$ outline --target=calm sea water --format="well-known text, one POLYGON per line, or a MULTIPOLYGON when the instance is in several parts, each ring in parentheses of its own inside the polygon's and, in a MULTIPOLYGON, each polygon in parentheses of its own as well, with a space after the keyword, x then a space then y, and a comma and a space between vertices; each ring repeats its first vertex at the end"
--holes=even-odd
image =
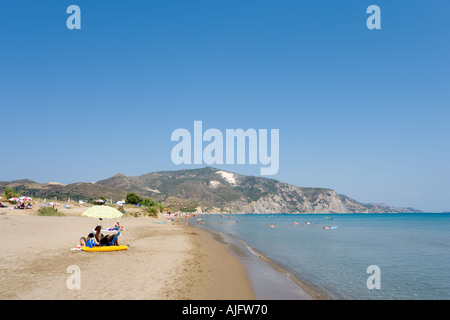
POLYGON ((420 299, 427 300, 450 299, 450 213, 430 213, 414 214, 336 214, 332 215, 312 214, 232 215, 228 216, 212 215, 198 216, 190 221, 196 225, 201 217, 205 220, 201 227, 238 237, 273 261, 281 265, 305 282, 338 299, 420 299), (380 271, 380 289, 368 289, 367 280, 373 274, 367 272, 367 267, 377 265, 380 271), (336 226, 337 229, 325 230, 322 226, 336 226), (271 222, 275 228, 270 227, 271 222))

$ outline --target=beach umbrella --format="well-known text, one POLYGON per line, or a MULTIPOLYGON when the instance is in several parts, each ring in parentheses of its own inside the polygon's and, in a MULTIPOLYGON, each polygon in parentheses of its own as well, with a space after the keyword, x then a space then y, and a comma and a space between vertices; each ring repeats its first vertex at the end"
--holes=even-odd
POLYGON ((32 199, 32 198, 25 196, 23 196, 18 199, 22 202, 24 202, 31 201, 32 199))
POLYGON ((96 201, 95 199, 95 202, 100 203, 104 203, 105 201, 101 199, 97 199, 96 201))
POLYGON ((107 206, 93 206, 85 211, 80 215, 95 218, 118 218, 122 216, 123 215, 121 212, 114 208, 107 206))
POLYGON ((15 202, 19 201, 19 199, 14 197, 15 198, 11 198, 7 200, 11 202, 15 202))
POLYGON ((53 206, 58 206, 59 204, 55 202, 49 202, 48 205, 53 206))

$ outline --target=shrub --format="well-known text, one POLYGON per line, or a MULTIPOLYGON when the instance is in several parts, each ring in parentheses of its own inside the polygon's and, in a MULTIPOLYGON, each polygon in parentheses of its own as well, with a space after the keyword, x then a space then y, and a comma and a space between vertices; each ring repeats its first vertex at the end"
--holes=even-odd
POLYGON ((20 197, 20 193, 16 192, 13 188, 9 187, 6 187, 4 193, 5 198, 8 199, 16 197, 20 197))
POLYGON ((143 202, 143 198, 138 195, 134 193, 128 193, 126 199, 126 203, 135 204, 139 204, 143 202))
POLYGON ((157 203, 151 199, 153 198, 151 198, 150 197, 145 199, 141 202, 142 205, 147 206, 153 206, 157 203))
POLYGON ((51 207, 43 207, 38 210, 37 215, 42 216, 65 216, 64 214, 55 210, 51 207))
POLYGON ((158 207, 154 206, 147 207, 147 211, 149 216, 157 216, 160 211, 158 207))

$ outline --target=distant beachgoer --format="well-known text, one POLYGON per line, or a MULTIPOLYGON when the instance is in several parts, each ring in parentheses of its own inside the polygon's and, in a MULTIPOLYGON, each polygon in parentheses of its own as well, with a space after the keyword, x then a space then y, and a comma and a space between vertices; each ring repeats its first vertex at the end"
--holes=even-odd
POLYGON ((93 234, 94 232, 94 236, 97 242, 99 242, 101 234, 100 232, 101 230, 101 225, 97 225, 92 231, 93 234))
POLYGON ((123 226, 121 225, 119 220, 118 219, 114 226, 114 230, 122 230, 120 231, 124 230, 123 226))
POLYGON ((90 232, 86 240, 86 237, 81 237, 80 240, 80 245, 82 246, 86 246, 91 248, 98 245, 97 244, 95 241, 94 233, 90 232))
MULTIPOLYGON (((99 224, 95 229, 95 238, 100 245, 102 246, 106 246, 111 245, 111 241, 113 240, 116 235, 117 234, 111 234, 113 235, 106 236, 100 233, 101 229, 101 227, 99 224)), ((118 236, 112 245, 119 245, 118 240, 118 236)))
POLYGON ((117 238, 116 239, 112 244, 111 242, 114 238, 116 235, 114 234, 112 235, 106 236, 102 235, 102 236, 99 243, 101 246, 106 246, 113 245, 118 246, 119 244, 117 238))
POLYGON ((97 229, 101 230, 101 226, 96 226, 89 234, 87 238, 85 237, 81 237, 80 240, 80 244, 81 246, 85 246, 88 240, 90 235, 92 234, 92 236, 93 240, 99 242, 99 241, 96 236, 97 234, 97 229))
POLYGON ((96 243, 94 238, 94 234, 92 233, 91 232, 88 236, 88 238, 85 244, 85 246, 90 247, 88 248, 92 248, 96 246, 96 243))

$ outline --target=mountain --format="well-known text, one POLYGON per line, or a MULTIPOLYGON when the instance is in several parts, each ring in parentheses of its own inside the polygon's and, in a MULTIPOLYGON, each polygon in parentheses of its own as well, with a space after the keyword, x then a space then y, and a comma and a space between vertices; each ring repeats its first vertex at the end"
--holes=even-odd
POLYGON ((88 200, 96 199, 102 196, 113 201, 124 199, 129 192, 133 192, 145 197, 150 197, 157 201, 177 210, 192 211, 199 209, 210 212, 221 213, 367 213, 422 212, 413 208, 403 208, 391 207, 385 204, 365 204, 357 201, 328 188, 312 188, 300 187, 268 178, 242 175, 209 167, 198 169, 188 169, 173 171, 164 171, 145 174, 138 176, 128 176, 121 174, 117 174, 107 179, 89 183, 80 182, 71 184, 63 184, 54 182, 46 183, 38 183, 27 179, 8 182, 0 182, 0 192, 2 193, 5 187, 11 187, 27 196, 51 199, 55 198, 59 199, 88 200))
POLYGON ((112 187, 99 185, 95 183, 84 183, 82 182, 70 184, 64 184, 55 182, 43 183, 39 183, 29 180, 16 180, 10 182, 0 181, 0 193, 3 193, 6 187, 14 188, 17 192, 32 197, 52 199, 56 198, 59 199, 65 199, 70 198, 74 200, 83 200, 98 199, 101 195, 107 198, 122 199, 126 197, 127 191, 112 187))
POLYGON ((170 207, 187 210, 194 210, 200 206, 202 211, 239 213, 335 213, 422 212, 412 208, 395 208, 382 204, 364 204, 343 195, 337 194, 334 190, 326 188, 311 188, 299 187, 268 178, 242 175, 209 167, 199 169, 189 169, 148 173, 140 176, 127 176, 120 174, 97 182, 98 185, 134 192, 143 196, 150 197, 170 207))

